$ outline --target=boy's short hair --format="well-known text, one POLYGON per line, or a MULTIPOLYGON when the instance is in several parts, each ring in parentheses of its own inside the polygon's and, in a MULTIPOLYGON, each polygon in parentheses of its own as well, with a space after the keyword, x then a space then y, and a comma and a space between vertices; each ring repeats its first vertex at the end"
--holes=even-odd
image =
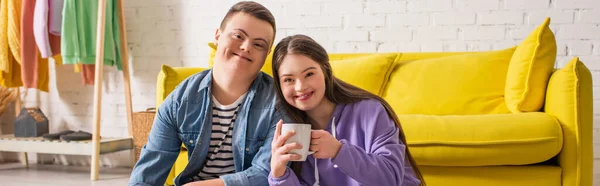
POLYGON ((232 16, 238 13, 245 13, 251 15, 256 18, 260 20, 264 21, 268 23, 272 26, 273 32, 273 40, 276 33, 276 28, 275 19, 271 12, 267 8, 260 4, 256 2, 252 1, 242 1, 233 5, 229 10, 223 19, 220 25, 220 29, 223 30, 226 24, 232 16))

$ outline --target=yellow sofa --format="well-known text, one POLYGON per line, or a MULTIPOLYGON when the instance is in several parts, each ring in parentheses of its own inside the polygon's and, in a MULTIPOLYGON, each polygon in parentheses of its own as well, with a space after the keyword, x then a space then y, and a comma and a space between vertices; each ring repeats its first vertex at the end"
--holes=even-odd
MULTIPOLYGON (((554 68, 556 45, 548 20, 540 26, 518 46, 501 50, 484 52, 396 53, 329 54, 335 75, 344 80, 379 95, 388 101, 397 113, 407 137, 407 143, 429 186, 512 186, 516 185, 539 186, 592 186, 592 81, 590 71, 576 57, 559 70, 554 68)), ((157 106, 185 78, 204 69, 164 66, 158 76, 157 91, 157 106)), ((188 153, 183 146, 180 155, 171 172, 166 184, 172 184, 172 179, 186 166, 188 153)), ((270 74, 270 55, 262 71, 270 74)), ((213 51, 209 64, 214 56, 214 46, 209 44, 213 51)))

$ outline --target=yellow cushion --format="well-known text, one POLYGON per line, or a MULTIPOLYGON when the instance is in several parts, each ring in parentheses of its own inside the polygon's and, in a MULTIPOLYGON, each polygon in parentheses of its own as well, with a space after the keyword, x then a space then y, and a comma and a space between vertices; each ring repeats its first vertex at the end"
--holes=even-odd
MULTIPOLYGON (((261 69, 261 71, 270 75, 271 77, 272 75, 272 58, 274 47, 272 47, 272 50, 268 55, 265 61, 265 63, 261 69)), ((215 53, 216 55, 216 46, 214 43, 210 42, 209 41, 208 45, 210 48, 208 63, 209 67, 212 67, 214 63, 215 53)))
POLYGON ((390 75, 393 66, 398 58, 398 54, 392 53, 387 54, 376 54, 353 58, 337 60, 330 60, 331 67, 333 71, 334 76, 348 83, 366 90, 377 95, 381 95, 390 75))
POLYGON ((592 173, 593 171, 594 153, 593 138, 593 104, 592 75, 585 65, 575 57, 561 69, 554 72, 549 81, 546 99, 545 111, 559 120, 562 126, 564 134, 564 146, 558 158, 559 163, 563 169, 563 182, 568 183, 577 183, 580 185, 592 185, 593 177, 592 173))
MULTIPOLYGON (((158 75, 157 79, 156 98, 156 107, 158 108, 167 96, 175 89, 177 85, 188 77, 201 71, 206 70, 205 68, 178 67, 171 67, 167 65, 162 65, 161 70, 158 75)), ((183 169, 188 162, 187 157, 187 150, 183 150, 180 154, 174 165, 171 170, 165 183, 167 185, 173 185, 173 180, 183 169)), ((182 143, 182 148, 186 148, 183 145, 182 143)))
POLYGON ((162 65, 161 71, 159 73, 157 78, 156 97, 156 108, 158 108, 165 98, 174 90, 177 85, 188 77, 203 70, 207 70, 204 68, 178 67, 173 68, 167 65, 162 65))
POLYGON ((561 185, 561 173, 564 173, 559 166, 551 166, 535 165, 533 166, 498 166, 476 167, 445 167, 423 166, 419 166, 427 185, 432 186, 575 186, 573 185, 561 185))
POLYGON ((452 56, 477 53, 478 52, 409 52, 405 53, 401 53, 401 56, 400 61, 413 60, 428 59, 432 58, 436 58, 452 56))
POLYGON ((184 149, 182 150, 181 150, 169 174, 165 183, 165 185, 174 185, 173 179, 177 176, 184 170, 187 165, 188 161, 188 151, 184 149))
POLYGON ((551 158, 558 154, 562 147, 562 130, 560 125, 554 117, 540 112, 532 112, 516 114, 496 114, 461 116, 399 115, 400 121, 405 132, 412 155, 420 165, 445 166, 473 166, 496 165, 524 165, 542 162, 551 158))
POLYGON ((506 103, 510 111, 514 113, 539 111, 542 107, 544 102, 545 92, 549 78, 554 67, 557 50, 555 38, 549 27, 550 22, 550 18, 547 18, 544 23, 534 30, 517 48, 510 62, 507 76, 505 94, 506 103))
POLYGON ((383 96, 398 114, 419 114, 442 115, 482 114, 509 113, 504 100, 504 89, 508 64, 515 48, 510 48, 503 50, 474 53, 410 61, 399 61, 392 72, 386 89, 383 96))

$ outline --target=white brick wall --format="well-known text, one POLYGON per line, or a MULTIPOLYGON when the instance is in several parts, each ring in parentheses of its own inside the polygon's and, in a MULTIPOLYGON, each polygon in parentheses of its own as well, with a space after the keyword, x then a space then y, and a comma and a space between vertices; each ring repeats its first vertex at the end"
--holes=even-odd
POLYGON ((434 14, 433 21, 434 24, 439 25, 468 25, 475 24, 476 17, 475 15, 477 14, 470 12, 445 12, 441 13, 438 13, 434 14))
POLYGON ((496 25, 509 24, 518 25, 523 23, 523 12, 515 11, 496 11, 492 12, 487 12, 479 13, 478 16, 478 23, 482 25, 496 25))
MULTIPOLYGON (((600 105, 600 59, 600 1, 596 0, 408 0, 404 1, 386 0, 317 0, 293 1, 259 0, 275 14, 278 27, 277 41, 290 34, 302 33, 312 36, 330 52, 380 52, 401 51, 406 52, 445 51, 486 51, 506 48, 516 45, 547 17, 552 17, 551 29, 555 32, 558 45, 557 66, 561 66, 574 56, 578 56, 593 71, 596 106, 600 105)), ((226 11, 235 1, 168 0, 164 1, 126 0, 127 26, 132 67, 132 87, 134 110, 140 111, 153 106, 156 76, 161 64, 176 66, 207 66, 206 61, 208 54, 206 43, 212 41, 214 32, 226 11)), ((79 74, 73 74, 71 66, 59 66, 52 74, 51 93, 40 93, 41 108, 50 114, 52 132, 66 128, 91 130, 91 111, 93 87, 81 85, 79 74)), ((121 73, 110 67, 105 71, 102 136, 125 136, 127 131, 123 114, 122 79, 121 73)), ((128 165, 127 153, 103 155, 103 165, 128 165)), ((595 152, 600 152, 600 109, 596 107, 594 125, 595 152)), ((596 153, 595 173, 600 175, 600 153, 596 153)), ((29 96, 28 105, 37 105, 33 96, 29 96)), ((596 176, 595 183, 600 183, 600 176, 596 176)))
POLYGON ((550 2, 550 0, 530 0, 526 1, 516 0, 505 0, 505 7, 506 9, 510 9, 517 10, 515 9, 524 10, 541 9, 545 9, 549 8, 550 2))
POLYGON ((480 11, 497 10, 499 9, 500 5, 500 1, 498 0, 455 0, 456 3, 453 10, 456 11, 472 11, 476 10, 480 11))

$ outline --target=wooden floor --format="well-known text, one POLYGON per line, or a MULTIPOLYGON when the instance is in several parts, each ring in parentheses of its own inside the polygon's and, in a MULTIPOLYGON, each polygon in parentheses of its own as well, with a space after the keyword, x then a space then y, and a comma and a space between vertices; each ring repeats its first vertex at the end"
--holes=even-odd
POLYGON ((0 186, 46 186, 50 185, 73 186, 116 186, 127 185, 127 184, 131 170, 130 168, 100 168, 99 181, 90 181, 90 168, 81 166, 46 165, 30 164, 30 168, 26 168, 19 163, 10 163, 8 164, 0 164, 0 186))

